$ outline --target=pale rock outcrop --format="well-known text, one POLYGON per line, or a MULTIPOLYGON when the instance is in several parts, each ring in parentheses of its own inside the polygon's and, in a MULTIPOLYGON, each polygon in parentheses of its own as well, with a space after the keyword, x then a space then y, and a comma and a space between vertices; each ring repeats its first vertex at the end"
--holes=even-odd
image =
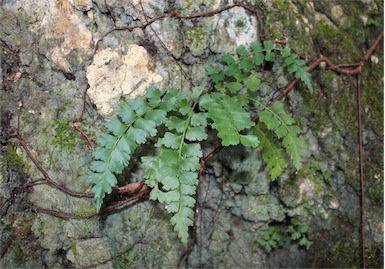
POLYGON ((87 69, 87 79, 90 86, 87 92, 89 97, 96 106, 100 115, 106 118, 113 116, 114 108, 118 103, 119 99, 123 96, 133 98, 131 97, 142 96, 149 85, 161 82, 164 79, 158 74, 149 70, 149 58, 147 52, 144 47, 136 45, 129 45, 126 55, 122 55, 118 50, 107 48, 96 53, 94 57, 93 62, 87 69))

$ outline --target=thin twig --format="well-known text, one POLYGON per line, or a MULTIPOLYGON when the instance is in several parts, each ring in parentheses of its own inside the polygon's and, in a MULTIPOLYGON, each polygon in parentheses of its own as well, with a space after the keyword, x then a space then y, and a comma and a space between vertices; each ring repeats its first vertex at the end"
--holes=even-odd
POLYGON ((101 215, 116 209, 127 204, 128 203, 138 199, 147 195, 150 192, 147 190, 143 191, 142 191, 135 195, 127 198, 113 205, 106 207, 102 209, 98 212, 86 215, 80 215, 54 210, 37 207, 32 204, 28 206, 32 209, 31 210, 37 213, 41 213, 49 215, 56 217, 67 219, 88 219, 96 216, 101 215))
POLYGON ((44 180, 66 194, 76 197, 85 197, 90 198, 94 197, 94 194, 74 192, 60 185, 51 179, 47 172, 44 169, 32 154, 25 142, 23 138, 19 135, 17 135, 17 136, 19 143, 25 151, 28 156, 35 166, 42 174, 44 178, 44 180))
POLYGON ((82 136, 82 137, 86 139, 92 150, 93 151, 95 150, 93 145, 89 137, 81 130, 79 126, 81 125, 81 123, 77 121, 73 121, 75 122, 71 122, 70 125, 72 127, 79 132, 82 136))

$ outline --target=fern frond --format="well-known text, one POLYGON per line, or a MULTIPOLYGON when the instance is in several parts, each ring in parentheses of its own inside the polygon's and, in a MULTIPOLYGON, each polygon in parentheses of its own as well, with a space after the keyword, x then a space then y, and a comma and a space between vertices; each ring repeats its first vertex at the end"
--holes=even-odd
POLYGON ((300 78, 305 84, 308 88, 311 94, 314 91, 311 82, 311 77, 310 73, 307 72, 308 67, 306 66, 306 62, 298 58, 298 54, 292 53, 290 48, 287 44, 283 50, 282 58, 283 57, 284 58, 284 62, 286 65, 288 69, 289 73, 294 73, 296 78, 300 78))
POLYGON ((242 107, 247 103, 247 99, 240 95, 234 96, 229 96, 222 93, 213 93, 202 96, 199 103, 200 107, 208 111, 207 116, 215 122, 211 126, 218 131, 218 137, 222 139, 222 146, 238 145, 240 143, 246 146, 256 147, 258 144, 258 138, 253 135, 245 135, 241 134, 241 131, 249 129, 254 125, 250 118, 250 114, 242 107))
POLYGON ((289 154, 292 161, 294 165, 297 170, 301 168, 302 155, 304 152, 304 140, 298 136, 302 132, 300 128, 292 123, 296 122, 290 115, 285 112, 284 107, 282 102, 278 101, 273 106, 269 108, 265 107, 265 109, 259 113, 260 121, 266 125, 267 129, 272 131, 281 139, 284 146, 289 154))
POLYGON ((127 102, 121 104, 116 108, 117 115, 105 124, 109 133, 102 133, 97 140, 97 146, 93 154, 94 160, 90 166, 90 171, 88 175, 88 180, 95 183, 91 191, 95 193, 96 207, 99 212, 106 193, 110 193, 117 184, 116 174, 120 174, 129 163, 132 154, 138 145, 146 142, 148 137, 152 137, 157 135, 157 126, 165 122, 168 110, 161 106, 166 102, 174 101, 172 95, 163 102, 160 97, 160 91, 150 87, 146 93, 147 102, 141 98, 132 99, 127 102))
POLYGON ((159 149, 158 155, 154 157, 142 157, 142 162, 146 170, 145 174, 146 184, 152 188, 150 195, 150 200, 157 200, 165 205, 168 212, 173 214, 171 221, 183 244, 187 245, 188 233, 189 227, 193 225, 195 200, 193 196, 195 194, 198 183, 198 176, 197 172, 200 168, 200 159, 203 155, 200 144, 196 143, 207 138, 207 134, 204 130, 207 124, 206 114, 201 112, 195 114, 194 109, 198 102, 195 102, 191 107, 185 98, 176 101, 178 114, 170 117, 166 124, 168 130, 163 137, 159 139, 156 145, 159 149))
POLYGON ((254 128, 254 132, 259 139, 260 143, 259 145, 263 150, 262 156, 266 163, 270 174, 272 182, 279 177, 282 173, 284 169, 288 166, 282 147, 271 131, 267 130, 265 125, 261 122, 254 128))

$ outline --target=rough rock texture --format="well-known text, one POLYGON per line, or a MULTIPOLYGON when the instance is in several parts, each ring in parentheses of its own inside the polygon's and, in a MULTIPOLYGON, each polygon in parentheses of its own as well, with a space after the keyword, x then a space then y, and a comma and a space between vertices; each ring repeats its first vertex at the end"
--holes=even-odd
POLYGON ((87 67, 87 79, 90 86, 87 92, 90 98, 97 108, 99 113, 106 118, 110 117, 114 113, 114 109, 118 104, 119 98, 124 97, 131 98, 144 95, 145 88, 151 85, 155 85, 163 80, 162 76, 149 70, 149 57, 145 48, 137 45, 130 45, 127 50, 127 53, 123 55, 116 50, 109 48, 99 51, 95 55, 93 59, 93 63, 87 67))
MULTIPOLYGON (((103 128, 103 119, 111 116, 119 99, 142 95, 146 86, 153 84, 163 90, 174 87, 189 94, 192 86, 213 89, 205 69, 218 63, 221 53, 233 53, 236 46, 249 44, 258 38, 261 24, 266 39, 285 40, 310 63, 316 57, 319 50, 336 64, 358 62, 383 28, 383 2, 374 0, 350 1, 259 1, 249 0, 243 2, 259 11, 261 21, 248 11, 238 7, 208 16, 190 19, 163 18, 145 27, 140 27, 155 17, 174 12, 187 15, 217 9, 232 1, 96 0, 16 0, 12 1, 2 0, 0 8, 0 55, 1 59, 0 120, 0 198, 1 268, 175 268, 180 261, 190 268, 361 268, 360 229, 360 187, 358 161, 356 91, 356 77, 342 75, 319 67, 311 73, 316 94, 310 95, 303 85, 298 84, 285 100, 288 109, 300 122, 307 147, 302 170, 296 172, 290 168, 277 180, 272 183, 260 149, 232 147, 223 150, 207 164, 207 173, 199 185, 195 243, 187 256, 169 221, 170 217, 161 205, 145 199, 137 201, 111 213, 87 219, 61 218, 31 211, 31 206, 82 216, 94 213, 96 208, 92 199, 75 197, 48 184, 41 184, 41 167, 52 180, 74 192, 88 193, 93 184, 85 180, 93 149, 74 127, 75 122, 93 143, 103 128), (272 226, 285 232, 294 218, 310 227, 308 237, 313 243, 308 251, 287 233, 283 246, 269 253, 257 243, 272 226), (28 155, 17 138, 7 138, 15 132, 20 125, 19 133, 29 150, 28 155)), ((365 193, 365 218, 367 267, 383 268, 383 45, 380 45, 366 64, 361 75, 365 193)), ((261 85, 256 97, 265 104, 295 78, 278 61, 264 66, 261 85)), ((150 154, 146 148, 135 154, 129 167, 119 178, 119 186, 143 179, 139 155, 150 154)), ((211 153, 217 143, 209 141, 205 146, 205 154, 211 153)), ((123 197, 106 199, 107 204, 112 204, 123 197)))
MULTIPOLYGON (((74 12, 72 4, 73 1, 66 0, 57 2, 52 1, 52 6, 48 6, 50 13, 41 22, 39 31, 43 31, 39 45, 39 51, 49 59, 52 66, 61 70, 67 73, 72 73, 74 69, 88 59, 91 53, 90 48, 92 41, 92 36, 91 32, 86 26, 85 22, 79 17, 83 15, 80 13, 74 12)), ((76 8, 88 6, 84 1, 77 1, 75 5, 76 8)))

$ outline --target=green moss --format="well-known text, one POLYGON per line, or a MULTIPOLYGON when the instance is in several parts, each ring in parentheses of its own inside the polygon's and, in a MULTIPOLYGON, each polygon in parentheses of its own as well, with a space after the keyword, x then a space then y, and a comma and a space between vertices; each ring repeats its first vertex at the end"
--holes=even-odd
POLYGON ((133 255, 129 254, 128 254, 114 260, 114 268, 127 268, 127 266, 132 265, 134 269, 133 263, 135 259, 133 255))
POLYGON ((202 29, 198 28, 191 28, 186 31, 187 36, 190 42, 196 43, 200 43, 203 42, 204 37, 206 36, 207 32, 202 29))
POLYGON ((127 219, 128 224, 131 229, 135 229, 140 228, 141 222, 139 218, 135 216, 127 216, 126 221, 127 219))
POLYGON ((69 247, 69 251, 70 249, 73 253, 75 257, 76 257, 78 253, 77 252, 76 242, 74 241, 72 241, 69 247))
POLYGON ((224 28, 227 28, 229 25, 229 20, 227 17, 224 22, 224 28))
POLYGON ((245 26, 245 22, 242 20, 237 20, 235 24, 235 25, 237 28, 241 28, 245 26))
POLYGON ((45 234, 46 226, 47 226, 45 222, 44 221, 40 221, 38 227, 38 232, 40 236, 44 235, 45 234))
POLYGON ((24 173, 28 173, 29 169, 29 167, 27 163, 17 154, 17 148, 10 144, 8 146, 7 144, 6 150, 5 157, 2 158, 3 160, 9 168, 14 170, 19 169, 20 172, 24 173))
MULTIPOLYGON (((363 72, 361 79, 361 99, 363 111, 362 115, 362 119, 364 123, 369 123, 375 128, 379 130, 384 130, 384 105, 383 100, 384 96, 383 85, 383 68, 381 65, 368 62, 366 66, 364 67, 363 72)), ((382 52, 384 48, 378 48, 375 52, 382 52)), ((380 62, 383 62, 383 55, 380 56, 380 62)))
MULTIPOLYGON (((94 205, 91 204, 87 206, 83 206, 81 209, 73 210, 74 214, 82 216, 86 216, 96 213, 96 209, 94 205)), ((96 216, 95 218, 97 218, 96 216)))
POLYGON ((301 55, 311 59, 311 58, 316 57, 316 52, 312 43, 309 38, 309 35, 306 31, 306 27, 310 28, 302 19, 303 16, 299 16, 298 12, 292 8, 289 1, 282 0, 278 0, 273 3, 271 11, 267 12, 267 16, 264 23, 266 27, 266 32, 270 34, 264 38, 275 40, 273 39, 289 40, 288 44, 292 48, 301 53, 301 55))
POLYGON ((288 1, 282 0, 277 0, 275 3, 276 6, 279 10, 284 11, 289 11, 289 5, 288 1))
POLYGON ((362 51, 358 48, 357 39, 352 38, 352 36, 339 29, 328 24, 323 21, 318 21, 316 24, 317 38, 320 43, 322 49, 324 54, 328 55, 331 60, 336 63, 343 62, 349 63, 353 61, 358 61, 362 56, 362 51))
POLYGON ((308 264, 316 264, 320 268, 360 268, 360 253, 359 242, 355 241, 357 237, 351 233, 353 227, 344 223, 334 220, 338 223, 333 230, 321 230, 315 231, 313 230, 311 238, 314 243, 314 247, 310 249, 309 258, 312 257, 308 264))
POLYGON ((58 150, 61 151, 65 150, 74 151, 78 145, 84 146, 86 142, 80 138, 81 134, 70 126, 70 122, 63 118, 59 119, 55 119, 53 123, 48 126, 47 128, 43 128, 42 131, 43 135, 47 136, 49 144, 58 150))
POLYGON ((25 253, 23 251, 19 244, 17 244, 17 246, 15 250, 14 251, 14 257, 13 262, 14 266, 18 268, 25 264, 27 259, 25 258, 27 257, 25 253))
MULTIPOLYGON (((94 217, 85 219, 81 221, 81 225, 77 226, 79 227, 79 233, 80 233, 85 237, 91 237, 98 236, 94 233, 99 230, 98 229, 99 221, 100 217, 99 215, 94 217)), ((84 206, 80 209, 74 210, 74 214, 82 216, 87 216, 96 213, 96 209, 94 205, 92 204, 87 205, 89 206, 84 206)))
POLYGON ((365 193, 367 198, 374 201, 377 204, 383 204, 384 200, 384 186, 383 184, 384 180, 382 170, 383 166, 376 167, 375 165, 371 163, 367 163, 364 167, 365 181, 365 193))

